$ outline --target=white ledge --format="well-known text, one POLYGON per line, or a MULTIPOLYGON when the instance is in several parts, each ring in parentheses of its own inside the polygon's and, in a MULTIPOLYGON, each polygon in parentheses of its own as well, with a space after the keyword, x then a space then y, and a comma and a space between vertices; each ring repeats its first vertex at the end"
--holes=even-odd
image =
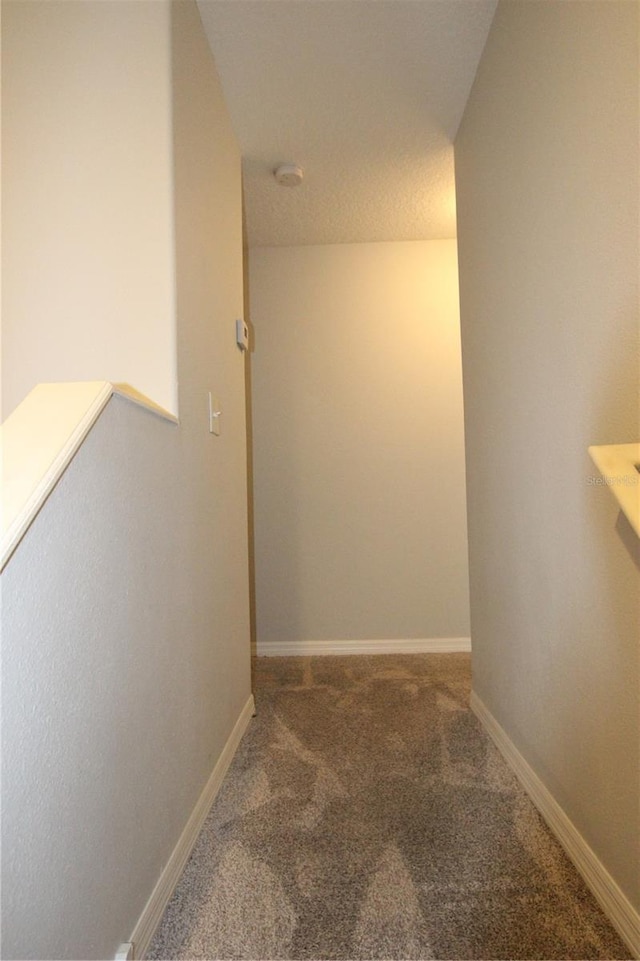
POLYGON ((104 381, 39 384, 7 419, 0 429, 0 439, 2 462, 2 515, 0 559, 0 571, 4 567, 40 509, 111 397, 116 394, 175 424, 177 418, 126 384, 114 384, 104 381))
POLYGON ((602 485, 608 487, 637 535, 640 536, 640 442, 617 445, 591 446, 587 450, 602 476, 602 485))

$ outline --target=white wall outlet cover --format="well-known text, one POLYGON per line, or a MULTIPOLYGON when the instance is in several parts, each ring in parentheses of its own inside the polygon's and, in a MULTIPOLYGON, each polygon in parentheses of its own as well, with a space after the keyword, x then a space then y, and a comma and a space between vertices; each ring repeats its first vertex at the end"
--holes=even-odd
POLYGON ((248 326, 243 319, 236 319, 236 341, 241 350, 248 350, 249 344, 249 331, 248 326))
POLYGON ((134 957, 134 946, 132 942, 125 942, 120 945, 115 956, 115 961, 133 961, 134 957))

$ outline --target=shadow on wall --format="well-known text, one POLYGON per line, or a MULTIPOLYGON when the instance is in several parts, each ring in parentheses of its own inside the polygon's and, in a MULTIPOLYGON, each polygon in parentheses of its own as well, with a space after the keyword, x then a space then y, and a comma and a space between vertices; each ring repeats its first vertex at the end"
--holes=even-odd
POLYGON ((615 527, 621 541, 628 553, 637 570, 640 571, 640 541, 627 518, 623 512, 619 511, 615 527))

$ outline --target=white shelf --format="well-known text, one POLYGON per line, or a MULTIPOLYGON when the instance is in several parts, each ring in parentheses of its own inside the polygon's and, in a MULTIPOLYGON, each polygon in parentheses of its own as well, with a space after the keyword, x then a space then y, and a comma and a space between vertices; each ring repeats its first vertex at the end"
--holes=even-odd
POLYGON ((177 418, 128 385, 100 381, 41 384, 35 387, 3 424, 0 430, 0 449, 2 461, 2 474, 0 571, 4 566, 111 397, 117 394, 173 423, 177 423, 177 418))
POLYGON ((602 476, 603 482, 612 493, 636 534, 640 537, 640 442, 619 445, 591 446, 587 450, 602 476))

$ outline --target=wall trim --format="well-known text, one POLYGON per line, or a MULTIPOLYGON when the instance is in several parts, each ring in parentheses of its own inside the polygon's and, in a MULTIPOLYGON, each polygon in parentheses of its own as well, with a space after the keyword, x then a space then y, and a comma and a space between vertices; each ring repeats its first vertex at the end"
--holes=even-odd
POLYGON ((334 655, 430 653, 452 653, 471 652, 471 637, 449 637, 443 638, 379 639, 325 640, 307 640, 257 643, 257 656, 326 655, 334 655))
POLYGON ((470 706, 581 875, 611 922, 631 950, 634 958, 640 959, 640 913, 635 909, 584 838, 544 784, 512 742, 508 735, 474 691, 471 695, 470 706))
POLYGON ((134 945, 134 958, 141 959, 145 957, 168 902, 183 871, 184 867, 243 736, 255 711, 254 699, 252 694, 245 704, 202 792, 173 851, 170 856, 129 939, 134 945))

